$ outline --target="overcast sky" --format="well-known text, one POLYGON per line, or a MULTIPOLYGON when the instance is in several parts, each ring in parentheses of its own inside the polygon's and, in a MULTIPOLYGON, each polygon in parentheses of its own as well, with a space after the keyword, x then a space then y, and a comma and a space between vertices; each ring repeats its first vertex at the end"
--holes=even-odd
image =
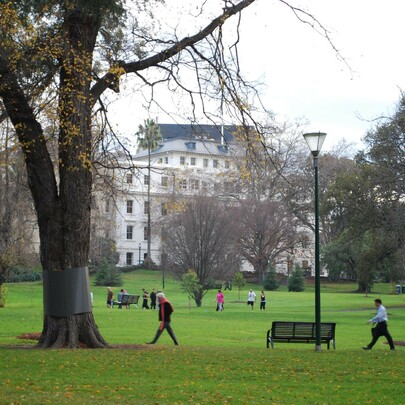
MULTIPOLYGON (((278 0, 258 0, 243 12, 240 57, 245 74, 252 80, 260 78, 265 84, 262 93, 266 108, 270 109, 282 119, 306 118, 310 123, 305 129, 310 132, 319 131, 328 133, 323 149, 330 148, 343 138, 361 147, 361 138, 374 123, 368 122, 379 116, 391 114, 400 96, 400 89, 405 89, 405 54, 402 48, 405 31, 403 20, 405 13, 405 1, 399 0, 289 0, 290 4, 302 8, 312 14, 328 29, 331 41, 346 61, 341 61, 325 38, 297 19, 288 7, 278 0)), ((133 105, 137 102, 134 95, 127 96, 120 110, 128 118, 120 126, 123 131, 136 131, 139 124, 148 117, 147 113, 136 122, 133 105)), ((201 4, 200 0, 187 0, 187 4, 197 1, 201 4)), ((169 17, 167 21, 175 21, 169 17)))
POLYGON ((361 138, 373 124, 367 121, 382 115, 391 114, 400 96, 400 89, 405 89, 405 55, 401 45, 405 36, 405 25, 403 21, 405 13, 405 0, 385 0, 384 2, 375 0, 294 0, 289 3, 303 8, 314 14, 329 31, 331 40, 350 67, 338 59, 335 52, 324 38, 313 31, 310 27, 299 22, 288 8, 277 0, 259 0, 248 12, 245 18, 249 18, 252 22, 248 31, 252 45, 256 37, 262 38, 259 45, 246 48, 252 57, 257 48, 261 48, 264 56, 263 63, 250 65, 257 75, 263 75, 267 88, 265 96, 266 105, 279 114, 291 118, 303 116, 310 121, 309 130, 327 132, 325 148, 329 147, 342 138, 359 143, 361 138))

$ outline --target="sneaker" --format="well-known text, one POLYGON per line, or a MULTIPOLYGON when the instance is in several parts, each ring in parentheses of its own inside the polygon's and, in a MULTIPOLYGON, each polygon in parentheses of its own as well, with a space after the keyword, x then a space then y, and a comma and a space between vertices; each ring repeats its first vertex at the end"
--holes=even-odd
POLYGON ((365 346, 361 348, 364 350, 372 350, 367 346, 365 346))

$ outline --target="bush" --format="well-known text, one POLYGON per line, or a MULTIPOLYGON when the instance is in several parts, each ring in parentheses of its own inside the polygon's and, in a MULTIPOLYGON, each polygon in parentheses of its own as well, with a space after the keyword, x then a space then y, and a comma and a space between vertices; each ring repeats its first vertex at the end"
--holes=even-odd
POLYGON ((288 291, 290 291, 299 292, 304 291, 304 277, 303 273, 301 269, 298 265, 296 265, 294 271, 293 271, 291 276, 288 280, 288 291))
POLYGON ((10 270, 5 277, 5 282, 10 283, 26 282, 37 281, 42 280, 42 272, 32 270, 32 269, 16 267, 11 269, 10 270))
POLYGON ((0 308, 3 308, 5 305, 6 300, 7 296, 7 289, 2 283, 0 286, 0 308))
POLYGON ((95 286, 117 286, 122 284, 122 277, 120 269, 113 265, 109 264, 106 259, 103 259, 101 264, 99 268, 96 273, 95 286))
POLYGON ((278 289, 280 285, 277 274, 274 267, 270 265, 268 271, 264 280, 263 285, 264 290, 273 291, 278 289))

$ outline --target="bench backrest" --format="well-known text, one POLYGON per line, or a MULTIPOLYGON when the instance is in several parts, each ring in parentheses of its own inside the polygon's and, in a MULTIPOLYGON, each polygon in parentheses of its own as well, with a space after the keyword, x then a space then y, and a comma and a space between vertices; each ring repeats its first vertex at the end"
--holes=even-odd
POLYGON ((128 304, 137 304, 139 300, 140 295, 129 295, 128 298, 128 304))
MULTIPOLYGON (((272 337, 282 338, 285 337, 315 337, 316 331, 316 322, 295 322, 277 321, 273 321, 272 326, 272 337)), ((326 338, 333 338, 335 333, 335 323, 321 323, 321 337, 326 338)))

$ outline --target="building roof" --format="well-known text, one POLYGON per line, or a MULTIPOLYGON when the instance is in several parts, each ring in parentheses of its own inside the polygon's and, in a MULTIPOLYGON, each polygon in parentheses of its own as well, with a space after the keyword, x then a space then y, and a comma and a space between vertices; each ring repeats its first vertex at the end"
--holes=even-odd
POLYGON ((184 124, 158 124, 160 128, 163 139, 166 140, 175 138, 208 140, 209 139, 221 142, 222 134, 225 143, 234 141, 234 136, 232 135, 237 130, 237 126, 233 125, 202 125, 194 124, 196 125, 184 124))
MULTIPOLYGON (((177 138, 168 139, 164 140, 159 146, 151 151, 151 156, 155 157, 159 155, 167 154, 172 152, 183 153, 192 153, 196 155, 214 155, 218 156, 220 155, 225 156, 229 155, 229 149, 228 145, 222 144, 214 140, 205 140, 175 137, 177 138)), ((136 159, 141 159, 148 156, 148 150, 142 150, 133 157, 136 159)))

